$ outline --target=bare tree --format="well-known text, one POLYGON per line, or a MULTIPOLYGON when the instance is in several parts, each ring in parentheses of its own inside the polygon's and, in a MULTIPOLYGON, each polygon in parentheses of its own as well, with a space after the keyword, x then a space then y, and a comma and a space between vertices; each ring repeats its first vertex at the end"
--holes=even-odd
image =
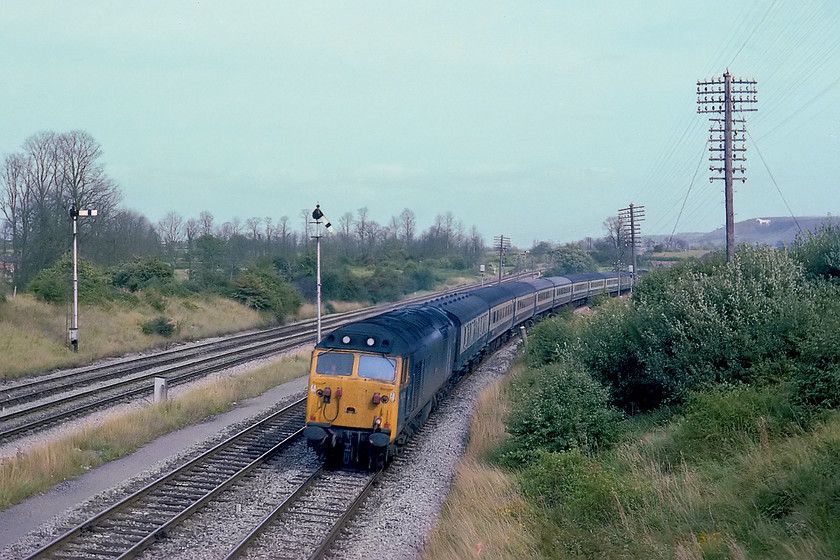
POLYGON ((416 229, 416 215, 412 210, 405 208, 401 213, 399 217, 399 222, 400 236, 406 243, 410 243, 414 237, 416 229))
POLYGON ((76 208, 94 208, 103 216, 110 215, 121 199, 117 186, 105 173, 103 166, 98 162, 102 155, 102 148, 90 135, 83 131, 74 131, 57 137, 57 149, 60 172, 61 198, 76 206, 76 208))
POLYGON ((262 223, 262 219, 258 217, 251 217, 246 220, 246 224, 251 233, 251 239, 256 240, 259 235, 259 229, 262 223))
POLYGON ((367 218, 369 211, 368 207, 365 207, 357 209, 357 218, 355 224, 355 233, 359 243, 363 245, 367 236, 367 231, 368 225, 367 218))
POLYGON ((201 235, 207 236, 209 235, 213 235, 214 218, 213 214, 208 211, 202 211, 199 216, 200 227, 201 235))
POLYGON ((0 203, 6 222, 6 227, 10 235, 12 253, 15 265, 13 269, 13 281, 17 286, 21 272, 20 263, 25 260, 24 251, 29 249, 28 241, 33 217, 31 184, 26 180, 28 173, 28 159, 21 154, 12 154, 6 158, 0 179, 0 184, 3 188, 3 197, 0 203))
POLYGON ((55 261, 69 246, 70 217, 68 211, 73 204, 77 208, 91 207, 98 210, 99 216, 79 222, 79 236, 94 235, 103 231, 98 225, 113 217, 114 211, 120 199, 120 193, 115 183, 105 173, 100 160, 102 153, 101 147, 88 133, 78 131, 62 134, 47 131, 31 136, 24 142, 22 153, 7 156, 2 173, 3 192, 0 201, 4 215, 8 221, 13 240, 13 252, 16 258, 15 283, 24 283, 40 270, 55 261))
POLYGON ((288 242, 288 238, 290 233, 288 223, 289 217, 284 215, 280 218, 277 229, 277 233, 280 239, 281 246, 285 248, 288 242))
POLYGON ((231 232, 230 230, 231 235, 242 235, 242 231, 243 227, 241 218, 237 216, 234 216, 230 223, 231 225, 231 232))
POLYGON ((176 266, 178 246, 183 242, 183 235, 184 225, 182 216, 175 212, 169 211, 158 223, 157 231, 164 244, 167 260, 174 268, 176 266))
POLYGON ((605 238, 612 246, 615 250, 616 261, 615 262, 617 268, 620 263, 626 261, 625 256, 627 252, 627 241, 625 237, 626 224, 619 216, 608 217, 602 224, 607 233, 605 238))
POLYGON ((302 221, 304 236, 303 242, 305 247, 308 247, 310 239, 311 233, 311 211, 308 209, 301 209, 301 214, 300 214, 302 221))
POLYGON ((192 278, 194 270, 194 257, 195 247, 194 243, 199 234, 202 226, 198 220, 191 218, 186 223, 184 229, 184 234, 186 238, 187 248, 186 246, 187 267, 190 278, 192 278))
POLYGON ((264 219, 264 225, 265 223, 264 229, 266 240, 266 244, 270 249, 272 239, 275 232, 275 229, 273 225, 273 218, 267 216, 264 219))

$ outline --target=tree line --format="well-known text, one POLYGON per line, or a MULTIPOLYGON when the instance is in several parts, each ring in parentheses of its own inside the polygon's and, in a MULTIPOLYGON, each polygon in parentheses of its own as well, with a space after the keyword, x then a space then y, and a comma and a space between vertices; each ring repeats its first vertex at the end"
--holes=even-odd
MULTIPOLYGON (((48 131, 29 136, 18 152, 5 156, 0 176, 0 208, 3 212, 1 266, 18 289, 25 289, 39 273, 53 265, 72 249, 71 207, 97 209, 97 216, 78 219, 79 243, 83 257, 99 267, 114 267, 141 257, 157 257, 175 269, 185 269, 189 280, 199 286, 230 283, 248 266, 270 264, 292 282, 314 274, 315 226, 311 209, 303 209, 294 217, 257 216, 218 223, 209 210, 187 219, 172 210, 154 225, 144 215, 119 207, 123 196, 118 185, 105 171, 102 146, 84 130, 59 133, 48 131)), ((387 263, 401 269, 408 263, 427 261, 457 268, 473 267, 483 258, 484 240, 475 227, 467 231, 451 212, 439 214, 429 228, 421 232, 414 212, 407 208, 384 225, 371 219, 368 207, 341 215, 329 232, 321 230, 323 265, 346 268, 351 263, 373 265, 387 263)))

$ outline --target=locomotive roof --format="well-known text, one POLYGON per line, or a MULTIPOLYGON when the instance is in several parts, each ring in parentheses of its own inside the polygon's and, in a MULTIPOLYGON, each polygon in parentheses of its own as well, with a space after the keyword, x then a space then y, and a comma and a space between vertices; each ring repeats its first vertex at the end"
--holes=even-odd
POLYGON ((354 350, 376 352, 386 354, 408 354, 426 342, 427 338, 453 324, 446 314, 439 309, 432 307, 409 306, 355 322, 338 328, 327 335, 315 347, 324 348, 354 350))

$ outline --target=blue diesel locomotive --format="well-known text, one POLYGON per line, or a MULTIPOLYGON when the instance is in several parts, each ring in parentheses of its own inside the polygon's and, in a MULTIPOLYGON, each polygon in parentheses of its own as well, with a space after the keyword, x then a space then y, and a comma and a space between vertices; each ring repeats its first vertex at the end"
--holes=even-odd
POLYGON ((347 465, 374 466, 387 461, 423 423, 429 414, 456 383, 488 354, 513 335, 520 326, 547 315, 564 305, 584 302, 593 295, 604 293, 616 295, 630 288, 630 278, 612 273, 589 273, 506 283, 482 287, 428 302, 391 311, 338 328, 322 339, 314 349, 310 367, 305 434, 310 446, 328 462, 347 465))

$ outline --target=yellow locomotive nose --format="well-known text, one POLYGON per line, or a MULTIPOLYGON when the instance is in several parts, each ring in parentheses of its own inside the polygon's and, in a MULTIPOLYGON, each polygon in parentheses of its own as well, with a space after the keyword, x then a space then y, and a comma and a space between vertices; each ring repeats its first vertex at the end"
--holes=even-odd
MULTIPOLYGON (((344 429, 354 429, 367 431, 371 433, 383 432, 387 439, 386 446, 391 440, 391 427, 397 425, 398 391, 396 373, 400 359, 360 352, 316 351, 312 363, 307 411, 307 424, 323 428, 327 434, 317 433, 319 439, 324 435, 331 433, 333 426, 340 426, 344 429)), ((382 436, 376 436, 376 443, 382 443, 382 436)))

